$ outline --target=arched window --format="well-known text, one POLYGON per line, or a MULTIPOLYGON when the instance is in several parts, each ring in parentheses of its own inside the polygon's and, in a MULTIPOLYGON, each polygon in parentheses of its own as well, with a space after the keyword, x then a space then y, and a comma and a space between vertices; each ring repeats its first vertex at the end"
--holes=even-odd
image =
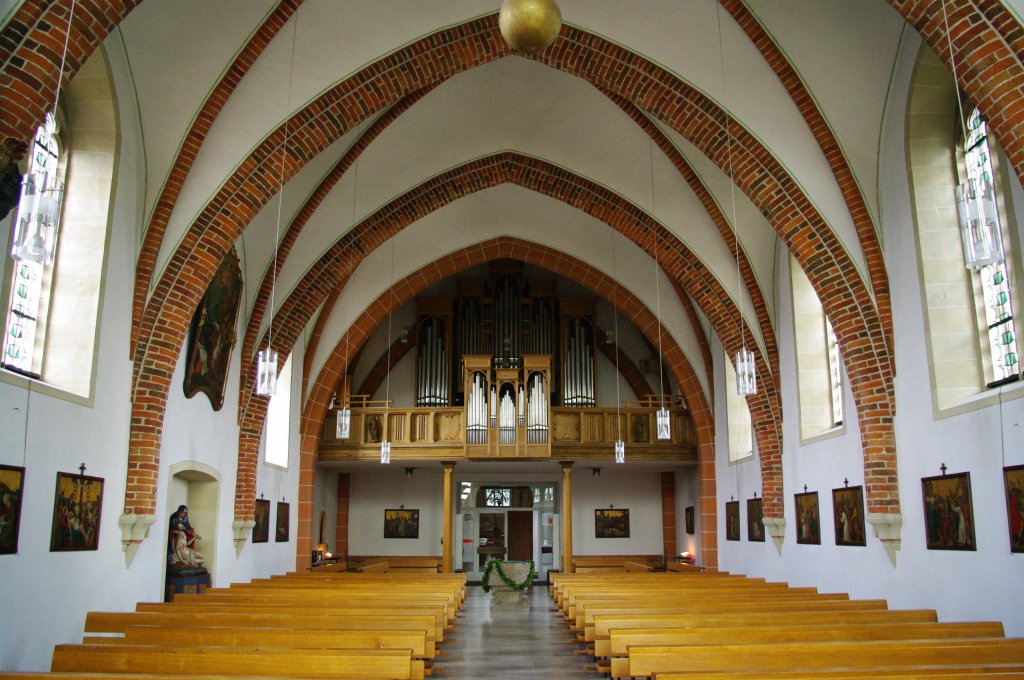
POLYGON ((840 348, 830 322, 814 289, 798 262, 791 256, 790 266, 797 373, 801 439, 805 440, 835 431, 843 425, 842 376, 840 348))
POLYGON ((746 398, 737 394, 737 377, 731 358, 727 355, 724 360, 725 372, 725 388, 727 411, 729 462, 737 461, 752 457, 753 453, 753 441, 751 416, 746 402, 746 398))
POLYGON ((99 324, 105 285, 106 251, 111 232, 110 212, 113 201, 119 139, 114 103, 114 91, 105 50, 97 49, 63 89, 57 120, 48 119, 42 127, 49 140, 37 138, 28 164, 56 163, 56 171, 64 187, 56 250, 51 264, 37 265, 4 257, 0 277, 4 337, 2 351, 0 381, 18 383, 24 374, 40 380, 42 389, 53 396, 84 404, 91 403, 95 385, 96 355, 99 344, 99 324))
MULTIPOLYGON (((986 382, 991 387, 1017 378, 1020 371, 1013 314, 1009 240, 997 231, 1005 257, 1002 261, 976 269, 972 275, 976 311, 978 316, 983 364, 986 382)), ((961 145, 963 164, 961 171, 963 181, 973 180, 997 188, 987 125, 976 107, 971 113, 967 122, 966 138, 961 145)), ((997 230, 1002 220, 996 220, 997 230)))
MULTIPOLYGON (((24 225, 18 231, 19 237, 12 240, 11 257, 15 258, 6 309, 6 318, 2 365, 7 369, 36 378, 41 374, 51 288, 55 265, 26 257, 32 251, 32 233, 24 226, 40 218, 38 213, 47 212, 59 220, 62 192, 47 192, 49 196, 39 191, 37 186, 36 201, 24 193, 14 219, 14 225, 24 225), (55 200, 55 205, 42 205, 55 200)), ((63 166, 55 119, 48 113, 42 126, 38 128, 30 149, 26 181, 45 177, 44 183, 62 182, 63 166)))
POLYGON ((290 394, 291 390, 291 354, 284 363, 278 376, 278 388, 276 394, 270 398, 266 415, 265 440, 265 463, 287 468, 289 459, 290 424, 291 406, 290 394))

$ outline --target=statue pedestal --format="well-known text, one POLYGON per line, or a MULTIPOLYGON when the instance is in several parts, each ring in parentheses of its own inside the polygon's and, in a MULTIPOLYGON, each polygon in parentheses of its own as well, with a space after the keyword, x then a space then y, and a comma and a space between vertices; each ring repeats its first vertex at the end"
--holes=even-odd
MULTIPOLYGON (((521 592, 505 585, 496 569, 488 577, 486 584, 491 587, 491 611, 523 611, 529 609, 529 601, 527 595, 528 587, 521 592)), ((498 561, 501 569, 505 576, 513 582, 520 583, 526 579, 530 572, 530 562, 520 561, 498 561)))

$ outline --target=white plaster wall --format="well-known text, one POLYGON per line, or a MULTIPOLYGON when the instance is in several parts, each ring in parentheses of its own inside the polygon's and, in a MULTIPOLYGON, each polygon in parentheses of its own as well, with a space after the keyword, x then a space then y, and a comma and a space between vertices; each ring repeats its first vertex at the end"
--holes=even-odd
POLYGON ((682 470, 677 470, 675 491, 676 495, 676 528, 677 548, 679 552, 688 551, 692 554, 696 555, 699 563, 700 557, 700 535, 702 518, 700 513, 699 492, 699 468, 692 467, 682 470), (687 534, 685 522, 685 508, 689 506, 694 506, 694 534, 687 534))
POLYGON ((631 470, 626 467, 603 468, 601 477, 594 477, 587 468, 574 469, 572 482, 573 500, 573 551, 574 555, 663 554, 660 472, 631 470), (610 505, 630 510, 630 537, 596 539, 594 509, 607 509, 610 505))
POLYGON ((318 468, 314 487, 312 534, 314 548, 317 542, 321 512, 326 514, 324 533, 324 541, 328 546, 328 552, 337 553, 337 497, 338 473, 322 468, 318 468))
POLYGON ((0 598, 4 635, 0 636, 0 668, 7 670, 47 670, 54 645, 81 641, 86 611, 129 611, 140 601, 158 601, 162 598, 171 464, 192 460, 205 463, 221 474, 219 517, 214 532, 197 525, 200 534, 217 536, 215 585, 222 585, 293 568, 297 502, 298 400, 293 400, 292 463, 288 472, 258 470, 258 491, 286 494, 292 504, 292 542, 246 548, 237 559, 231 542, 237 450, 236 404, 240 354, 234 351, 223 410, 214 414, 205 396, 186 401, 181 390, 181 367, 176 370, 170 391, 156 503, 158 518, 130 567, 126 569, 118 520, 123 508, 129 431, 131 365, 129 349, 133 281, 145 176, 137 114, 126 83, 127 68, 115 42, 109 53, 117 90, 121 131, 115 200, 113 205, 97 351, 95 399, 90 407, 23 388, 23 381, 0 381, 0 463, 26 467, 18 554, 0 556, 0 598), (75 472, 84 461, 87 474, 105 479, 98 551, 49 552, 56 472, 75 472))
MULTIPOLYGON (((901 508, 903 518, 902 543, 895 568, 868 526, 867 547, 836 547, 833 540, 831 492, 848 478, 851 486, 863 483, 863 468, 854 406, 848 388, 845 402, 850 413, 844 434, 805 446, 799 444, 790 297, 783 254, 778 259, 779 340, 784 420, 784 508, 788 524, 781 558, 770 540, 762 545, 745 541, 746 507, 741 503, 742 542, 724 541, 724 503, 732 495, 744 500, 761 487, 758 463, 728 464, 724 444, 717 453, 720 565, 725 570, 786 581, 795 586, 813 585, 824 591, 842 591, 859 598, 887 598, 890 608, 936 608, 941 620, 1000 620, 1009 635, 1024 635, 1024 614, 1018 605, 1024 588, 1024 555, 1010 553, 1002 476, 1002 467, 1024 463, 1024 449, 1020 424, 1024 418, 1024 401, 1018 398, 1024 391, 1019 385, 1001 389, 1001 402, 937 420, 932 413, 924 329, 904 144, 906 98, 918 41, 908 38, 894 76, 894 88, 883 130, 882 184, 883 239, 893 305, 896 358, 896 437, 901 508), (927 550, 925 544, 921 478, 938 475, 944 462, 951 473, 970 471, 977 545, 974 552, 927 550), (792 495, 804 490, 818 490, 822 525, 822 546, 797 546, 792 495)), ((724 400, 716 390, 716 414, 724 413, 724 400)), ((716 422, 718 442, 724 442, 724 422, 716 422)), ((720 368, 721 349, 715 348, 716 374, 720 368)))
POLYGON ((437 470, 417 469, 412 478, 405 477, 403 465, 378 466, 352 473, 349 521, 349 555, 394 555, 439 556, 441 552, 441 541, 443 530, 443 470, 437 465, 437 470), (384 509, 396 509, 403 505, 407 509, 419 509, 420 526, 418 539, 384 539, 384 509))

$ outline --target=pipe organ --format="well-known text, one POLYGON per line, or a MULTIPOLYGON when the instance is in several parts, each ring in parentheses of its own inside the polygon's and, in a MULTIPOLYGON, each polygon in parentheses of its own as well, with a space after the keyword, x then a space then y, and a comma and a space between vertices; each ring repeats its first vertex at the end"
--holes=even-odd
POLYGON ((466 400, 465 409, 467 440, 466 457, 549 457, 551 439, 548 432, 550 417, 550 392, 551 357, 546 355, 522 355, 521 360, 522 366, 502 367, 491 355, 465 355, 463 359, 466 400))
POLYGON ((593 298, 562 298, 561 303, 561 328, 562 344, 561 351, 562 405, 566 407, 589 408, 596 406, 597 400, 594 357, 595 347, 594 319, 596 306, 593 298))

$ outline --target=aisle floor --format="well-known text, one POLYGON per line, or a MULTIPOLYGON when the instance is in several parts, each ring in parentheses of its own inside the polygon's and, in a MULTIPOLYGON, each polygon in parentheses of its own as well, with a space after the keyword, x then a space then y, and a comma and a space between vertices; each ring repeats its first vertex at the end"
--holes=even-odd
POLYGON ((591 660, 587 657, 574 655, 574 650, 582 648, 572 642, 562 616, 557 616, 546 585, 536 585, 530 591, 530 609, 526 611, 490 611, 490 596, 478 586, 469 586, 462 613, 457 620, 458 629, 452 641, 442 644, 448 656, 439 658, 436 663, 444 667, 444 672, 436 675, 439 680, 523 680, 527 679, 560 680, 594 679, 602 677, 594 671, 583 670, 583 666, 591 660))

